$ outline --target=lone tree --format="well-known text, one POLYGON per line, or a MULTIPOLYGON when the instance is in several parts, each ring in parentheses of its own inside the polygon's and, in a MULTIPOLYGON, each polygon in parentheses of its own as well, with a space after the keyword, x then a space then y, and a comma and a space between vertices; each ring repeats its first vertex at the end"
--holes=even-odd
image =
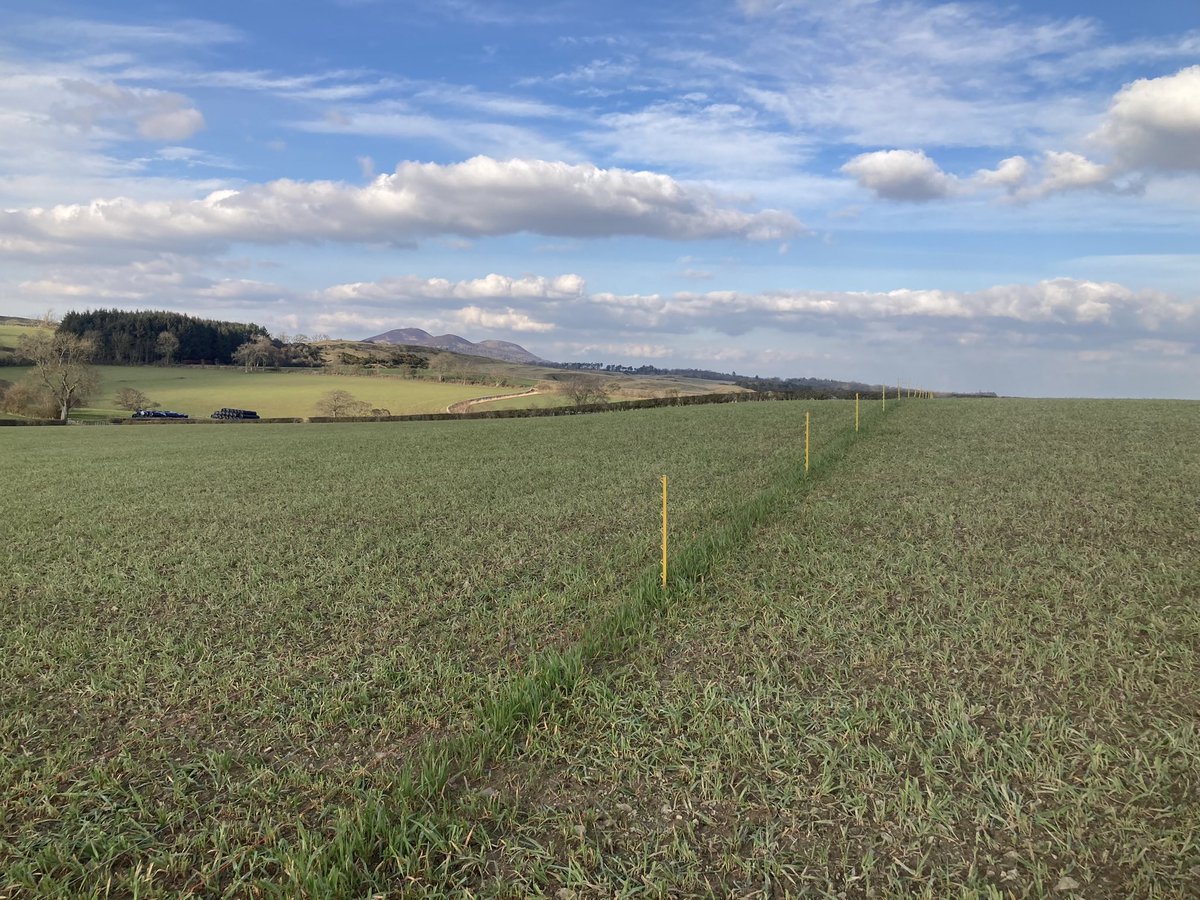
POLYGON ((116 407, 132 411, 157 408, 162 404, 151 400, 140 390, 131 387, 121 388, 116 397, 116 407))
POLYGON ((155 346, 156 351, 160 356, 164 364, 169 366, 173 363, 174 359, 180 348, 180 342, 177 336, 168 331, 162 331, 158 336, 155 346))
POLYGON ((370 414, 371 408, 369 403, 356 399, 350 392, 343 390, 333 390, 323 395, 316 405, 316 408, 321 415, 332 417, 345 417, 364 416, 370 414))
POLYGON ((602 404, 608 402, 610 388, 604 376, 589 374, 581 374, 572 376, 562 382, 560 390, 576 407, 597 404, 602 404))
POLYGON ((61 420, 66 422, 70 408, 79 405, 98 388, 99 382, 96 370, 89 364, 95 352, 93 341, 63 332, 42 332, 21 338, 18 351, 34 364, 37 380, 46 387, 61 412, 61 420))

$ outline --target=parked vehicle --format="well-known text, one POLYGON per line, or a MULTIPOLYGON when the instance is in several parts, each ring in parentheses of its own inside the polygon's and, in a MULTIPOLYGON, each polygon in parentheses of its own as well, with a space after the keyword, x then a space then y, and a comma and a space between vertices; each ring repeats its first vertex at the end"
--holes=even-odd
POLYGON ((244 420, 256 420, 260 418, 256 411, 231 408, 222 408, 212 414, 210 418, 217 419, 244 420))
POLYGON ((189 418, 188 414, 184 413, 167 410, 152 409, 136 410, 130 418, 189 418))

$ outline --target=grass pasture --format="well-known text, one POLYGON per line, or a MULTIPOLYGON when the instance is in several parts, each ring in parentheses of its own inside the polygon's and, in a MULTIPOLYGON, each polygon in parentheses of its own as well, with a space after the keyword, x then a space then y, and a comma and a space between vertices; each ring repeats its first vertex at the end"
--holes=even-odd
POLYGON ((0 350, 15 350, 19 343, 21 338, 35 333, 37 328, 31 325, 15 324, 11 322, 0 321, 0 350))
MULTIPOLYGON (((164 408, 184 412, 195 418, 205 418, 220 407, 252 408, 263 417, 304 417, 318 415, 316 403, 331 390, 345 390, 374 407, 388 409, 394 415, 443 412, 454 402, 498 393, 494 386, 445 383, 386 375, 357 376, 324 374, 311 370, 291 370, 246 372, 234 367, 218 368, 132 366, 97 366, 101 379, 101 390, 88 406, 72 412, 72 418, 98 418, 129 415, 116 407, 116 395, 123 387, 137 388, 164 408)), ((29 370, 19 367, 0 369, 0 377, 15 381, 29 370)))
POLYGON ((250 429, 13 429, 0 433, 11 537, 0 546, 0 697, 0 896, 198 895, 729 896, 1190 896, 1200 874, 1200 644, 1195 485, 1200 479, 1200 407, 1195 403, 944 401, 864 404, 864 434, 851 441, 852 403, 817 401, 702 406, 553 419, 250 429), (655 589, 659 472, 670 473, 675 580, 665 593, 655 589), (813 477, 801 479, 805 411, 813 415, 813 477))

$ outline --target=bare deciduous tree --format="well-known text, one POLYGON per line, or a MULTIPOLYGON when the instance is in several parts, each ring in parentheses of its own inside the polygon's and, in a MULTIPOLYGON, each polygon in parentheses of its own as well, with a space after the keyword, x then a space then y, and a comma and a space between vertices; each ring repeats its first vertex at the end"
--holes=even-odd
POLYGON ((49 333, 44 331, 21 339, 19 347, 22 355, 31 360, 35 368, 36 378, 49 392, 61 414, 61 420, 66 421, 70 408, 79 405, 99 387, 98 375, 90 362, 94 354, 94 344, 89 340, 62 332, 49 333))
POLYGON ((566 379, 561 383, 560 391, 577 407, 608 402, 610 389, 608 382, 603 376, 591 374, 577 374, 566 379))
POLYGON ((129 387, 120 389, 116 396, 116 404, 118 408, 134 411, 144 409, 152 409, 160 407, 160 403, 149 399, 142 391, 129 387))
POLYGON ((248 372, 252 368, 273 364, 276 359, 277 351, 271 339, 264 335, 260 335, 252 341, 248 341, 237 348, 232 355, 234 361, 243 365, 248 372))
POLYGON ((322 415, 332 417, 345 417, 362 416, 370 414, 371 408, 369 403, 356 399, 350 392, 343 390, 333 390, 323 395, 316 405, 318 412, 322 415))

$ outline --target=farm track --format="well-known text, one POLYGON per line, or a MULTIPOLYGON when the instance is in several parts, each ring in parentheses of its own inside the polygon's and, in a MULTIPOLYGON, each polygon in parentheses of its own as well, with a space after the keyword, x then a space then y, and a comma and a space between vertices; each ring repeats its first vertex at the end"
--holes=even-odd
POLYGON ((446 412, 455 414, 469 412, 475 406, 498 401, 538 395, 542 392, 535 388, 532 388, 522 392, 503 394, 465 400, 451 404, 446 408, 446 412))

